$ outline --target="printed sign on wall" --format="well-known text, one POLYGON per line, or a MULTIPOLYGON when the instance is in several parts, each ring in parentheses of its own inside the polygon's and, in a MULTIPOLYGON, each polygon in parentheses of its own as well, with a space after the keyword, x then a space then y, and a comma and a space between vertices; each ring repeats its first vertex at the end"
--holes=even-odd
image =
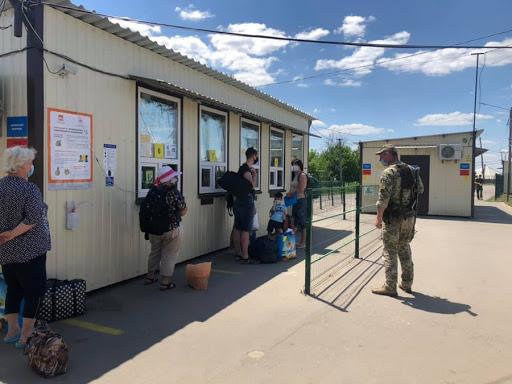
POLYGON ((363 163, 362 166, 362 171, 363 175, 371 175, 372 173, 372 169, 371 163, 363 163))
POLYGON ((460 176, 469 176, 470 174, 470 164, 468 163, 460 163, 460 176))
POLYGON ((49 151, 48 174, 48 181, 50 186, 54 186, 58 185, 62 189, 67 189, 64 187, 80 184, 84 187, 88 187, 87 183, 91 183, 93 179, 93 154, 92 150, 93 138, 93 117, 91 114, 79 113, 55 109, 48 109, 48 143, 49 151))
POLYGON ((12 116, 7 118, 7 137, 25 138, 28 137, 28 116, 12 116))

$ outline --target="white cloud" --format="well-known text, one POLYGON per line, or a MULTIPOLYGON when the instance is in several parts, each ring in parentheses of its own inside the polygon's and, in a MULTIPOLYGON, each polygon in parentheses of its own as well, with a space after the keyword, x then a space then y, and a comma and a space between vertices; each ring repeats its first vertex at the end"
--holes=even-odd
POLYGON ((175 7, 175 12, 179 13, 180 18, 184 20, 193 21, 200 21, 205 19, 214 17, 214 15, 207 11, 201 11, 197 9, 192 5, 189 5, 188 7, 184 9, 180 7, 175 7))
MULTIPOLYGON (((473 113, 464 113, 457 111, 452 113, 440 114, 428 114, 418 119, 415 125, 420 126, 462 126, 471 125, 473 121, 473 113)), ((476 120, 490 120, 494 118, 494 117, 490 115, 480 114, 476 114, 476 120)))
POLYGON ((298 82, 297 87, 304 88, 309 88, 309 85, 306 83, 299 83, 298 82))
POLYGON ((362 84, 362 82, 358 80, 348 79, 341 79, 341 81, 335 81, 329 78, 324 81, 324 84, 329 86, 346 87, 360 87, 362 84))
POLYGON ((319 131, 322 136, 339 135, 361 136, 381 134, 385 131, 383 128, 374 127, 374 126, 357 123, 352 124, 330 125, 329 127, 324 129, 320 129, 319 131))
POLYGON ((312 127, 316 127, 323 128, 327 127, 327 126, 323 121, 319 120, 314 120, 312 123, 312 127))
POLYGON ((335 33, 342 34, 346 36, 350 36, 361 37, 365 35, 366 29, 366 23, 376 20, 373 16, 367 17, 351 15, 352 16, 345 16, 342 26, 336 29, 335 33))
MULTIPOLYGON (((263 39, 224 35, 210 35, 210 41, 215 48, 220 51, 236 51, 245 53, 256 56, 264 56, 275 52, 287 46, 290 43, 287 41, 263 39)), ((239 24, 231 24, 227 27, 226 31, 235 33, 264 35, 282 37, 286 37, 286 34, 282 31, 268 27, 264 24, 258 23, 241 23, 239 24)))
MULTIPOLYGON (((475 67, 475 56, 470 55, 476 50, 468 49, 460 49, 448 48, 431 51, 420 51, 409 53, 401 53, 389 58, 384 58, 379 60, 378 64, 386 69, 399 73, 403 72, 410 73, 421 73, 431 76, 442 76, 461 71, 466 69, 475 67), (401 58, 410 55, 416 55, 409 58, 386 62, 387 60, 401 58)), ((512 49, 499 49, 495 50, 491 50, 485 56, 485 61, 486 67, 498 67, 512 64, 512 49)), ((497 45, 504 46, 512 45, 512 37, 502 41, 496 42, 487 42, 485 46, 497 45)))
POLYGON ((394 133, 396 131, 393 129, 387 129, 386 132, 390 133, 394 133))
POLYGON ((151 36, 150 38, 154 41, 166 47, 189 57, 204 64, 208 64, 212 59, 213 52, 199 37, 193 36, 183 36, 177 35, 172 37, 164 36, 151 36))
MULTIPOLYGON (((339 60, 325 59, 317 60, 315 70, 333 69, 346 70, 353 69, 354 73, 358 75, 366 75, 372 72, 373 68, 372 66, 376 64, 377 60, 383 56, 386 50, 385 48, 361 47, 354 51, 354 53, 339 60), (358 67, 364 67, 365 68, 355 68, 358 67)), ((402 31, 380 40, 371 41, 371 43, 382 44, 406 44, 410 37, 410 33, 406 31, 402 31)))
POLYGON ((119 25, 123 28, 127 28, 135 32, 138 32, 145 36, 149 36, 155 33, 161 33, 161 26, 153 26, 125 20, 116 18, 109 18, 109 22, 115 23, 119 25))
POLYGON ((307 31, 303 31, 299 33, 294 36, 296 39, 313 40, 318 40, 330 34, 331 33, 327 30, 322 28, 318 28, 307 31))

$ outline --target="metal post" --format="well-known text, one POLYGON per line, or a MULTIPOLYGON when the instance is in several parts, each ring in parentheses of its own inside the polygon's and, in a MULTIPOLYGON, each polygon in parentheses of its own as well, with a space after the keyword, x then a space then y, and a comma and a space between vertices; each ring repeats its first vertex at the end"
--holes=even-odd
POLYGON ((359 247, 360 227, 360 219, 361 197, 361 193, 360 189, 362 188, 360 184, 356 188, 356 210, 355 231, 355 258, 359 258, 359 247))
POLYGON ((512 169, 511 171, 512 159, 512 108, 510 109, 509 120, 509 136, 508 157, 508 165, 507 186, 507 197, 506 201, 509 202, 511 189, 511 175, 512 169))
POLYGON ((342 184, 342 195, 343 213, 343 220, 346 220, 346 187, 344 181, 342 184))
POLYGON ((331 201, 333 208, 334 206, 334 198, 333 183, 331 179, 330 186, 331 201))
POLYGON ((474 205, 475 183, 475 159, 476 137, 476 110, 477 100, 478 82, 479 60, 479 56, 483 53, 474 53, 471 55, 476 55, 476 72, 474 94, 474 105, 473 120, 472 143, 472 157, 471 180, 471 217, 474 217, 474 205))
POLYGON ((322 210, 323 209, 322 204, 322 200, 323 188, 321 188, 320 191, 319 202, 320 200, 320 210, 322 210))
POLYGON ((305 289, 304 291, 306 295, 310 295, 311 285, 311 266, 312 244, 312 219, 313 217, 312 190, 308 189, 306 194, 307 202, 307 212, 306 233, 305 256, 305 289))

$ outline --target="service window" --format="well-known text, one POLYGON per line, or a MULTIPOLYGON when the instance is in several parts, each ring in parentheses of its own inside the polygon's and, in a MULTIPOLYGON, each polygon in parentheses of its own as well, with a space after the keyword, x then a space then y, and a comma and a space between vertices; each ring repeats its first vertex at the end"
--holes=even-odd
POLYGON ((202 194, 225 192, 217 183, 218 179, 227 171, 227 128, 228 116, 226 112, 221 111, 202 106, 200 108, 199 135, 199 193, 202 194))
POLYGON ((169 165, 178 171, 181 169, 180 124, 181 99, 142 88, 138 88, 138 131, 137 138, 138 144, 137 173, 137 197, 144 198, 154 182, 160 168, 165 165, 169 165))
POLYGON ((292 134, 292 160, 298 159, 304 162, 304 142, 303 135, 297 134, 292 134))
POLYGON ((270 190, 279 190, 284 189, 284 176, 285 136, 284 131, 275 128, 271 128, 270 137, 270 156, 269 179, 269 186, 270 190))
MULTIPOLYGON (((253 147, 258 151, 258 155, 260 155, 261 149, 260 142, 261 144, 261 127, 260 123, 250 120, 243 118, 241 120, 241 132, 240 136, 241 140, 240 147, 240 164, 244 163, 246 159, 245 153, 248 148, 253 147)), ((257 182, 255 188, 256 190, 260 190, 260 168, 261 164, 259 161, 258 164, 253 165, 256 171, 257 175, 257 182)))

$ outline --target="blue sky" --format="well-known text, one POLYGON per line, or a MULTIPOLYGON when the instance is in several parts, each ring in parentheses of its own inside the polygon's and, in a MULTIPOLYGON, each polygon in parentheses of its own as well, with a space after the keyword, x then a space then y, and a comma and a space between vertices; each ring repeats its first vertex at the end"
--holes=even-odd
MULTIPOLYGON (((475 60, 468 50, 437 51, 386 63, 378 63, 402 55, 415 53, 420 50, 359 49, 312 44, 298 44, 210 35, 134 24, 129 26, 172 48, 233 76, 318 117, 313 131, 325 136, 343 137, 349 143, 370 139, 399 137, 471 130, 474 92, 475 60), (320 77, 288 84, 264 86, 269 83, 291 80, 312 75, 320 77), (369 68, 349 70, 360 65, 374 65, 369 68), (333 75, 327 75, 336 71, 343 71, 333 75)), ((163 0, 110 2, 95 0, 81 0, 82 5, 97 12, 189 26, 230 31, 335 40, 420 44, 453 44, 511 29, 512 3, 501 0, 450 0, 412 1, 408 0, 338 1, 229 1, 225 0, 188 2, 163 0)), ((480 101, 508 108, 512 106, 512 49, 491 52, 485 56, 486 65, 482 73, 480 101)), ((508 111, 480 105, 476 127, 484 129, 483 146, 490 150, 485 159, 489 166, 497 167, 501 149, 506 149, 508 111)), ((505 45, 512 44, 512 32, 476 43, 496 42, 505 45)), ((321 149, 325 146, 324 139, 312 139, 311 148, 321 149)))

